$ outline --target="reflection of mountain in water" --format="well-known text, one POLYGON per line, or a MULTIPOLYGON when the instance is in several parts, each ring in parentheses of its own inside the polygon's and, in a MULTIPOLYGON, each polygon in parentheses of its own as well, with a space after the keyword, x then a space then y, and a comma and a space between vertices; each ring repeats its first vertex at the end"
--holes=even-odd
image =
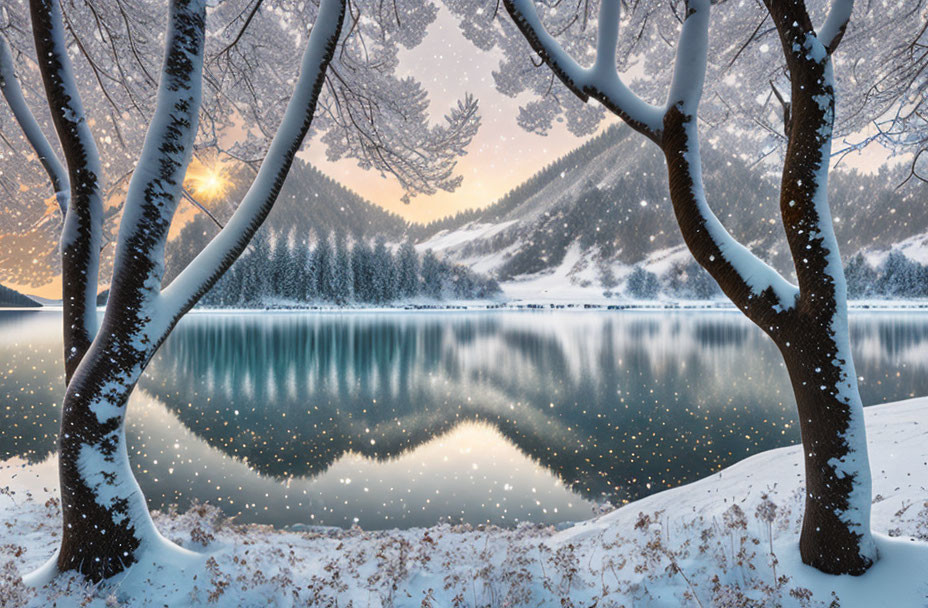
POLYGON ((626 499, 703 475, 759 449, 794 441, 792 402, 776 352, 763 337, 730 314, 698 317, 540 313, 483 315, 198 316, 181 325, 153 362, 142 386, 167 403, 186 426, 226 453, 246 460, 260 472, 280 477, 316 475, 349 450, 380 459, 394 457, 467 420, 483 420, 495 426, 514 444, 586 496, 615 493, 626 499))
MULTIPOLYGON (((792 398, 778 354, 768 340, 737 315, 725 313, 505 313, 193 315, 184 320, 156 356, 141 383, 187 427, 213 447, 272 477, 315 476, 348 451, 380 459, 393 458, 470 419, 491 424, 518 448, 588 498, 607 493, 630 499, 703 475, 757 451, 796 441, 792 398)), ((0 324, 0 459, 16 454, 35 461, 54 449, 61 392, 60 315, 53 313, 2 313, 0 324)), ((852 339, 865 402, 874 403, 927 393, 928 318, 922 315, 862 315, 852 317, 852 339)), ((138 465, 145 467, 144 438, 139 439, 129 436, 138 465)))

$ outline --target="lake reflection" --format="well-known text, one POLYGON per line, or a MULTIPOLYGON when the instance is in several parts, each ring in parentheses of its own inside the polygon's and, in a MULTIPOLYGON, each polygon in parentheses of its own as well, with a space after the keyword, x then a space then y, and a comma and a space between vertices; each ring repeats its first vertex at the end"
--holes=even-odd
MULTIPOLYGON (((784 367, 772 342, 734 312, 472 312, 460 313, 355 313, 193 314, 184 319, 153 360, 130 407, 128 440, 139 480, 153 508, 207 499, 246 521, 387 527, 429 525, 441 520, 505 523, 528 520, 552 523, 589 517, 592 502, 629 500, 706 475, 758 451, 798 441, 793 401, 784 367)), ((38 461, 54 450, 63 381, 60 360, 60 314, 47 312, 0 312, 0 457, 38 461)), ((877 313, 852 316, 852 340, 865 403, 876 403, 928 393, 928 315, 877 313)))

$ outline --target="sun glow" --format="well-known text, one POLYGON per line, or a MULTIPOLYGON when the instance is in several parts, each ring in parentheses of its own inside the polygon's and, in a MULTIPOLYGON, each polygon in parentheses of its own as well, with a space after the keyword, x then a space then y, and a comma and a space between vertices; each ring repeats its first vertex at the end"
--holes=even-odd
POLYGON ((206 164, 194 161, 188 170, 186 177, 188 187, 197 197, 210 201, 216 200, 222 197, 230 187, 231 181, 228 176, 226 170, 221 163, 206 164))

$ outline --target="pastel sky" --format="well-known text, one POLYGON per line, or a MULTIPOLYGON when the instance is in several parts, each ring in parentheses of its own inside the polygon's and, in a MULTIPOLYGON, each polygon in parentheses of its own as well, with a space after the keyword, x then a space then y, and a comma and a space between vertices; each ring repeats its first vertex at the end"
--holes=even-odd
MULTIPOLYGON (((354 160, 326 161, 324 147, 316 141, 309 142, 299 155, 324 172, 368 200, 413 221, 425 222, 451 215, 463 210, 484 207, 491 204, 542 168, 583 143, 584 139, 575 137, 562 125, 557 125, 548 136, 527 133, 516 124, 519 106, 530 98, 509 98, 495 90, 492 73, 499 66, 499 53, 480 51, 464 38, 451 14, 442 6, 423 43, 401 55, 401 76, 410 75, 422 82, 429 91, 434 121, 443 120, 443 114, 467 93, 475 94, 480 103, 481 126, 466 155, 458 162, 458 173, 464 177, 463 183, 454 193, 440 192, 431 196, 417 196, 407 205, 401 202, 402 191, 394 179, 382 177, 375 172, 360 170, 354 160)), ((843 164, 866 171, 873 170, 886 161, 886 154, 877 146, 871 146, 865 154, 849 156, 843 164)), ((49 298, 60 298, 60 276, 51 282, 41 286, 6 284, 31 294, 49 298)), ((176 232, 196 211, 182 205, 172 231, 176 232)), ((614 123, 619 119, 609 118, 603 126, 614 123)))
MULTIPOLYGON (((454 17, 441 5, 440 12, 421 45, 401 55, 401 76, 409 75, 419 80, 429 90, 434 120, 442 120, 445 112, 467 93, 475 94, 480 103, 481 127, 466 156, 458 162, 458 173, 464 176, 463 184, 453 193, 441 192, 431 196, 417 196, 408 206, 401 202, 402 191, 394 179, 359 169, 353 160, 344 160, 333 163, 326 160, 324 147, 315 141, 305 146, 301 156, 332 177, 367 199, 412 221, 427 222, 468 209, 486 207, 546 165, 586 141, 569 133, 564 125, 557 125, 548 136, 527 133, 516 124, 519 106, 531 99, 528 95, 518 98, 507 97, 496 90, 492 73, 498 66, 501 55, 494 51, 485 52, 478 49, 461 34, 454 17)), ((886 160, 886 152, 874 144, 864 154, 847 156, 844 165, 866 171, 873 170, 886 160)), ((619 121, 609 117, 602 127, 619 121)))
POLYGON ((544 136, 527 133, 515 124, 519 106, 526 101, 507 97, 496 91, 492 75, 499 62, 499 54, 479 50, 463 37, 453 17, 443 6, 422 44, 401 56, 401 76, 413 76, 428 88, 434 120, 443 120, 443 114, 467 93, 475 94, 480 103, 481 127, 466 156, 458 162, 458 173, 464 176, 463 184, 453 193, 440 192, 430 197, 418 196, 407 206, 401 202, 402 191, 394 179, 381 177, 378 173, 358 169, 354 161, 327 162, 323 147, 314 142, 305 147, 301 156, 329 175, 369 200, 414 221, 425 222, 471 208, 487 206, 547 164, 581 144, 583 140, 571 135, 563 125, 544 136))

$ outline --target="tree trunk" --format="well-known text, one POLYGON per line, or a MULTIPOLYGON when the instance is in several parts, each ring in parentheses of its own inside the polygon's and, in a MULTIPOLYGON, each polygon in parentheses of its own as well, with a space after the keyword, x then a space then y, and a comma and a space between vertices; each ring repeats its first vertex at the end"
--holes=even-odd
MULTIPOLYGON (((787 218, 788 233, 796 234, 794 255, 805 262, 796 266, 806 290, 796 292, 792 303, 773 287, 758 288, 768 283, 747 278, 738 267, 738 252, 722 248, 715 237, 702 188, 695 120, 675 107, 667 111, 661 145, 667 162, 671 200, 684 240, 697 261, 707 269, 733 303, 774 340, 783 355, 796 397, 805 461, 806 497, 800 551, 803 562, 831 574, 863 574, 877 557, 870 529, 871 482, 861 400, 849 345, 844 281, 830 217, 823 217, 828 205, 818 206, 816 197, 827 187, 826 172, 819 171, 815 159, 827 164, 820 140, 814 148, 815 155, 792 142, 784 170, 790 176, 782 191, 784 215, 806 211, 802 229, 787 218), (793 187, 799 174, 805 179, 805 188, 793 187)), ((806 128, 821 134, 822 114, 803 113, 793 119, 806 121, 806 128)))
MULTIPOLYGON (((111 339, 94 341, 68 386, 63 404, 59 445, 59 470, 63 518, 62 538, 57 563, 60 571, 77 570, 95 582, 121 571, 136 561, 137 550, 160 539, 150 518, 145 500, 130 468, 126 444, 124 424, 127 400, 142 370, 137 350, 121 348, 111 339)), ((101 336, 116 335, 104 324, 101 336)))
POLYGON ((573 61, 542 23, 531 0, 504 0, 505 6, 527 41, 565 86, 584 101, 594 97, 634 129, 660 146, 666 158, 671 201, 684 241, 698 263, 710 273, 733 304, 773 339, 783 354, 794 386, 806 456, 807 508, 801 540, 802 561, 830 573, 862 574, 877 557, 870 531, 870 476, 862 407, 849 345, 845 278, 828 205, 827 186, 835 103, 831 56, 844 34, 854 1, 835 1, 818 37, 802 0, 764 0, 781 40, 791 84, 787 131, 788 142, 780 191, 781 213, 799 284, 798 289, 734 238, 710 210, 704 191, 696 118, 707 68, 709 0, 689 0, 677 48, 673 76, 666 106, 658 109, 633 94, 616 73, 615 56, 619 17, 619 2, 601 2, 595 63, 588 70, 573 61))
POLYGON ((777 341, 788 370, 797 404, 805 464, 806 495, 800 545, 802 562, 830 574, 863 574, 876 559, 876 551, 870 530, 871 485, 862 407, 853 362, 839 342, 847 342, 846 312, 800 311, 800 320, 777 341))
POLYGON ((200 95, 205 9, 204 2, 175 0, 171 5, 166 55, 159 92, 159 103, 127 195, 114 267, 112 288, 102 325, 71 377, 64 400, 59 441, 59 468, 64 529, 57 559, 58 571, 77 570, 95 582, 122 571, 153 549, 158 549, 155 560, 189 553, 159 536, 130 466, 125 439, 125 414, 128 400, 148 362, 178 321, 234 262, 260 226, 275 201, 294 158, 310 126, 327 69, 340 34, 346 3, 342 0, 324 0, 309 37, 295 91, 254 183, 226 227, 166 290, 161 290, 165 243, 194 140, 200 95))
POLYGON ((62 276, 63 338, 66 383, 70 380, 94 338, 97 326, 96 303, 103 221, 102 170, 99 154, 80 100, 70 59, 62 41, 68 39, 62 20, 60 5, 56 0, 30 0, 32 28, 38 63, 53 121, 67 163, 70 189, 61 242, 62 276))

